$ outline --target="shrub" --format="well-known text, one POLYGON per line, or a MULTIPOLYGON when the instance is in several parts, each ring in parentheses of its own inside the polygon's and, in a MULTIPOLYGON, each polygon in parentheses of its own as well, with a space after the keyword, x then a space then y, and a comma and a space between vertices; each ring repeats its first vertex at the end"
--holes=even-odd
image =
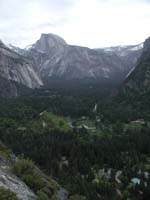
POLYGON ((38 199, 36 200, 49 200, 49 197, 46 195, 48 194, 46 194, 41 190, 40 189, 37 193, 38 199))
POLYGON ((69 200, 87 200, 86 197, 79 195, 72 195, 74 196, 70 196, 69 200))
POLYGON ((57 186, 54 184, 54 180, 52 183, 51 179, 44 175, 34 164, 31 160, 27 159, 19 159, 15 164, 13 168, 13 172, 25 182, 37 195, 39 199, 37 200, 42 200, 42 199, 46 200, 48 198, 49 200, 54 193, 57 186))
POLYGON ((10 191, 9 189, 5 189, 4 187, 0 187, 0 200, 20 200, 15 193, 10 191))

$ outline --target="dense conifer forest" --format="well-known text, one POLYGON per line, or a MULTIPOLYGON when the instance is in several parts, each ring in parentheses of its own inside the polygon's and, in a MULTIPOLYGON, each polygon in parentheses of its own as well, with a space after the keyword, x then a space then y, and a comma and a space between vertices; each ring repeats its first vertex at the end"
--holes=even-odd
MULTIPOLYGON (((0 112, 0 140, 12 150, 17 155, 24 159, 29 159, 34 161, 47 175, 51 177, 65 188, 69 193, 70 199, 105 200, 124 200, 129 199, 148 200, 150 196, 150 180, 149 176, 150 170, 150 128, 149 115, 141 115, 139 119, 138 113, 130 118, 125 112, 114 112, 114 104, 106 103, 98 96, 78 95, 72 92, 61 93, 57 89, 45 92, 39 91, 32 96, 25 96, 12 99, 1 99, 0 112), (141 181, 138 184, 133 182, 134 177, 141 181)), ((28 183, 29 180, 25 178, 22 174, 18 174, 28 183)), ((17 173, 20 173, 17 166, 17 173)))

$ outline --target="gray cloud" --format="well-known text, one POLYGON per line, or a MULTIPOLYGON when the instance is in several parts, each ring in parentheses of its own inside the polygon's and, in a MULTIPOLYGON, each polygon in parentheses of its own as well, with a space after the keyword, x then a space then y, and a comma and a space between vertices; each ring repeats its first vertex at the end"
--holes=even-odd
POLYGON ((47 8, 52 7, 55 9, 61 10, 59 9, 65 10, 69 7, 73 5, 75 1, 76 0, 38 0, 38 2, 42 5, 47 8))
POLYGON ((131 43, 140 42, 150 34, 150 30, 148 30, 150 18, 150 0, 79 0, 11 0, 0 0, 0 39, 4 40, 4 42, 11 43, 21 46, 25 46, 36 41, 42 32, 53 32, 65 38, 71 44, 83 45, 91 47, 96 47, 112 45, 116 45, 122 43, 131 43))

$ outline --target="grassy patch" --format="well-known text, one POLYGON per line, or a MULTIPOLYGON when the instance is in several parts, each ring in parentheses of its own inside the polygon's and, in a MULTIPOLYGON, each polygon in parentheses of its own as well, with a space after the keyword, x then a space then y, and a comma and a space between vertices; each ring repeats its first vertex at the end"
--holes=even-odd
POLYGON ((38 119, 32 122, 32 127, 42 128, 43 130, 43 128, 48 129, 56 129, 60 131, 67 132, 71 130, 68 124, 67 120, 65 120, 65 118, 58 116, 55 115, 51 113, 45 111, 40 114, 38 119))

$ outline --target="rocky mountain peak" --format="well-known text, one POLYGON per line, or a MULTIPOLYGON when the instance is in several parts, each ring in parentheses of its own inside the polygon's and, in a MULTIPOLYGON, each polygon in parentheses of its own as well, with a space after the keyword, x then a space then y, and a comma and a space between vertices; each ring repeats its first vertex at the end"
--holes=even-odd
POLYGON ((106 81, 106 78, 108 81, 116 79, 115 80, 119 81, 125 78, 128 73, 136 63, 140 55, 141 55, 142 47, 137 45, 132 47, 127 46, 119 49, 119 53, 117 55, 117 48, 111 48, 112 52, 101 49, 100 50, 87 48, 85 47, 70 45, 66 43, 64 39, 59 36, 49 33, 51 34, 42 34, 40 38, 36 43, 32 45, 32 47, 27 50, 27 54, 34 62, 38 72, 44 81, 48 79, 55 78, 57 77, 69 80, 78 79, 87 79, 102 80, 106 81))
POLYGON ((150 37, 146 39, 144 43, 144 47, 143 51, 146 52, 146 51, 150 51, 150 37))
POLYGON ((1 68, 0 66, 0 71, 2 75, 2 78, 20 83, 30 88, 41 87, 42 83, 46 84, 48 80, 60 78, 64 80, 78 80, 78 79, 83 81, 89 79, 93 81, 105 82, 109 83, 110 81, 119 83, 119 82, 124 80, 127 75, 133 68, 141 55, 143 45, 137 45, 118 47, 113 47, 105 49, 92 49, 84 47, 70 45, 66 43, 64 39, 59 36, 49 33, 51 34, 42 34, 39 40, 33 45, 26 49, 20 49, 11 45, 11 46, 3 48, 4 47, 0 46, 0 56, 3 56, 0 60, 1 68))
POLYGON ((0 40, 0 47, 6 47, 4 43, 3 44, 2 40, 0 40))
POLYGON ((35 49, 44 53, 49 53, 53 51, 53 50, 57 51, 55 50, 59 51, 63 49, 64 49, 64 48, 67 44, 64 39, 54 34, 50 34, 52 33, 48 34, 42 34, 40 38, 32 47, 35 49))

